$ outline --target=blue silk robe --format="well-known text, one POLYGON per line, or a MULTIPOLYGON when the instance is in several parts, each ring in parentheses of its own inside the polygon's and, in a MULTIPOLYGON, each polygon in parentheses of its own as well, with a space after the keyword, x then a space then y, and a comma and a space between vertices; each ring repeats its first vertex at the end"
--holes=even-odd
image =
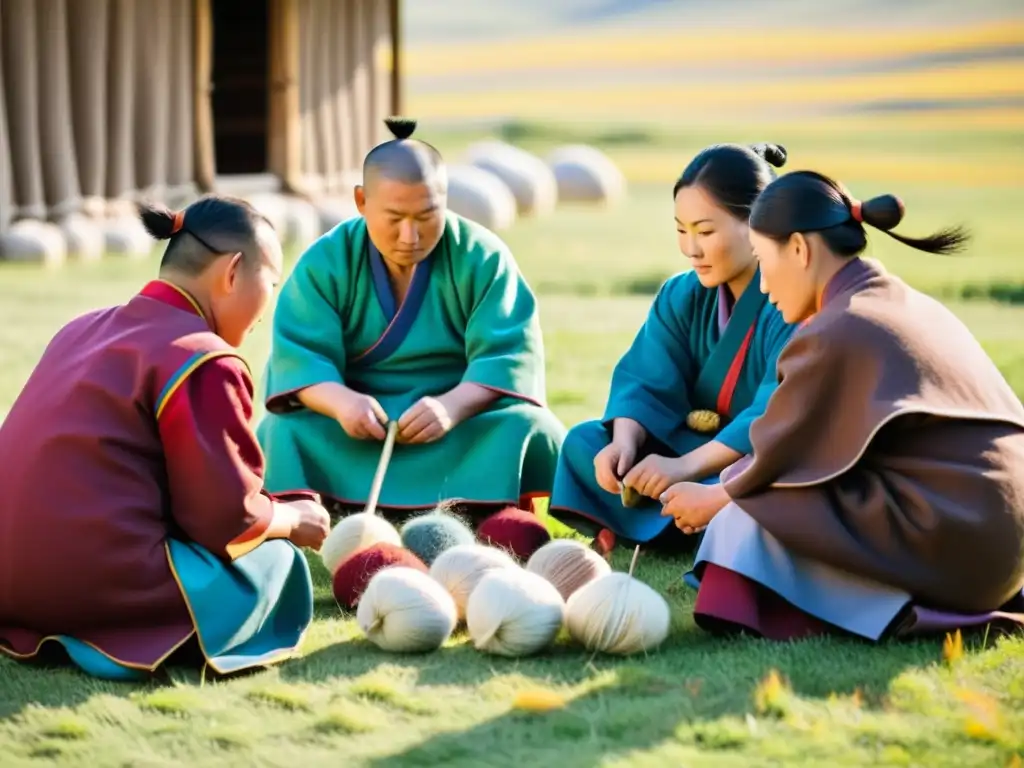
MULTIPOLYGON (((619 495, 606 493, 596 482, 593 458, 610 442, 613 419, 627 417, 640 423, 652 439, 661 444, 657 449, 679 457, 714 439, 742 454, 750 452, 749 425, 762 412, 776 385, 776 359, 796 326, 787 325, 759 288, 760 274, 756 274, 734 307, 726 287, 713 290, 702 287, 693 271, 672 276, 661 288, 642 328, 614 370, 607 405, 602 419, 583 422, 568 431, 559 457, 550 509, 552 516, 570 525, 582 517, 630 541, 647 542, 661 534, 673 520, 661 515, 661 503, 647 498, 634 508, 624 508, 619 495), (686 426, 687 414, 696 409, 712 409, 725 418, 718 434, 697 433, 686 426)), ((703 481, 718 483, 717 474, 703 481)))

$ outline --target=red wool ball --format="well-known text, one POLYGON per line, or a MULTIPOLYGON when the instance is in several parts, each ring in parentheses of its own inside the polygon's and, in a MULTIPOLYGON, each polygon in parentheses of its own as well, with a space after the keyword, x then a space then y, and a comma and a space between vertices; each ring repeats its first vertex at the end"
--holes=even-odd
POLYGON ((550 540, 550 533, 534 513, 514 507, 508 507, 490 516, 481 522, 477 530, 477 536, 481 543, 506 550, 520 560, 526 560, 538 549, 550 540))
POLYGON ((333 593, 336 600, 342 608, 350 610, 355 608, 369 581, 375 574, 387 567, 394 566, 405 566, 428 573, 428 568, 417 556, 408 550, 390 543, 382 542, 370 546, 356 552, 346 559, 338 568, 333 577, 333 593))

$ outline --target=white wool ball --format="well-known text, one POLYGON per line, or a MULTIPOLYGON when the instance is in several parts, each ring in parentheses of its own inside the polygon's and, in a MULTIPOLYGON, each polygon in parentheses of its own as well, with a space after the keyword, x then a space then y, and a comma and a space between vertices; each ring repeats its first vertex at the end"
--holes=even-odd
POLYGON ((524 656, 540 651, 554 640, 563 624, 565 612, 564 601, 554 586, 538 575, 518 569, 493 569, 483 576, 470 595, 466 608, 466 622, 468 631, 478 650, 504 656, 524 656))
POLYGON ((618 572, 609 574, 587 584, 574 593, 567 602, 567 623, 570 634, 588 650, 623 655, 652 650, 662 643, 668 635, 670 623, 670 609, 665 599, 653 588, 625 573, 618 572))
POLYGON ((387 543, 401 546, 401 536, 393 525, 380 516, 363 512, 351 515, 340 520, 327 536, 320 550, 320 555, 325 566, 332 575, 349 556, 366 547, 379 543, 387 543))
POLYGON ((381 649, 396 652, 418 652, 435 650, 441 647, 455 629, 457 618, 454 601, 441 585, 421 571, 403 566, 393 566, 380 571, 371 578, 359 601, 356 614, 357 622, 367 638, 381 649))
POLYGON ((526 565, 526 570, 541 576, 554 585, 566 601, 576 591, 584 585, 610 573, 611 568, 607 561, 595 551, 577 541, 566 539, 557 539, 549 542, 538 549, 530 558, 526 565))
POLYGON ((484 575, 494 569, 503 568, 518 568, 518 565, 512 557, 503 550, 478 544, 465 544, 452 547, 440 554, 430 567, 430 576, 443 586, 454 599, 460 620, 465 618, 466 605, 470 595, 484 575))

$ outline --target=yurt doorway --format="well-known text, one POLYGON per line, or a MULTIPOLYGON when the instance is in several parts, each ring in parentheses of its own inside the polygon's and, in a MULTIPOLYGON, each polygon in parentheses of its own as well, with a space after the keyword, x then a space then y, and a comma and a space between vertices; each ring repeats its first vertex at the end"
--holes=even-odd
POLYGON ((269 80, 269 0, 215 0, 211 3, 212 19, 212 91, 210 98, 216 171, 217 176, 260 174, 268 172, 269 80))

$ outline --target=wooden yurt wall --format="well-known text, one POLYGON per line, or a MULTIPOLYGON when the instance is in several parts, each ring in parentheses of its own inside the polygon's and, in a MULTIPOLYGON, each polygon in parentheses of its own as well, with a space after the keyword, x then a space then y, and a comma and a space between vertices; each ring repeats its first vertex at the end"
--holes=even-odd
POLYGON ((217 164, 216 147, 230 145, 230 121, 236 117, 253 150, 230 157, 232 167, 258 165, 283 194, 303 192, 308 205, 348 197, 365 153, 384 137, 382 120, 395 108, 397 79, 386 65, 397 18, 397 0, 264 0, 250 5, 238 0, 0 0, 0 258, 55 258, 63 247, 65 254, 148 253, 153 245, 136 219, 132 202, 143 196, 182 206, 197 193, 232 187, 217 164), (235 6, 252 7, 264 26, 251 44, 266 48, 251 59, 261 70, 250 77, 245 66, 223 67, 232 53, 218 40, 213 21, 235 6), (237 89, 251 89, 231 104, 250 104, 249 110, 215 100, 218 71, 237 89))
POLYGON ((303 186, 313 193, 328 196, 349 194, 365 154, 385 137, 383 119, 391 113, 397 101, 390 69, 378 65, 391 54, 392 41, 393 3, 386 0, 298 0, 299 131, 301 139, 301 163, 303 186))
POLYGON ((147 251, 150 244, 133 218, 130 201, 142 195, 173 201, 186 198, 193 190, 192 91, 193 0, 0 0, 0 41, 13 219, 43 221, 32 232, 59 229, 67 251, 84 256, 98 256, 104 251, 147 251))
MULTIPOLYGON (((0 50, 0 233, 4 232, 8 227, 13 217, 13 185, 11 163, 7 133, 6 108, 4 94, 4 56, 0 50)), ((0 48, 3 44, 3 15, 0 11, 0 48)))

